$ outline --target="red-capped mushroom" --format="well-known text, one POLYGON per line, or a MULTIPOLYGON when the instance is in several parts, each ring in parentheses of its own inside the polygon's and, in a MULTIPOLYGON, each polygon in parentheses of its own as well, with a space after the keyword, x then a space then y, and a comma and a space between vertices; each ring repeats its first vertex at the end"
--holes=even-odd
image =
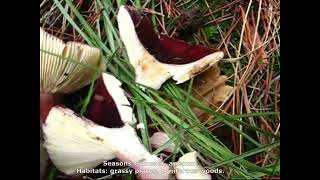
POLYGON ((131 65, 135 68, 136 82, 144 86, 156 89, 159 89, 165 81, 172 77, 176 82, 178 84, 182 83, 203 72, 218 62, 225 54, 221 51, 198 45, 192 45, 182 41, 158 34, 153 31, 152 25, 150 19, 137 11, 138 10, 131 6, 121 6, 118 13, 117 17, 120 35, 121 38, 125 46, 131 65))
POLYGON ((134 169, 141 179, 168 179, 169 175, 169 166, 161 161, 161 159, 147 151, 141 142, 134 129, 131 125, 135 120, 133 113, 128 100, 120 86, 121 82, 109 74, 103 73, 101 78, 98 80, 92 105, 89 108, 87 117, 91 117, 92 119, 81 117, 69 109, 57 106, 52 108, 43 126, 43 130, 45 137, 45 146, 48 152, 50 158, 58 169, 66 174, 74 175, 80 172, 84 169, 93 168, 105 161, 116 158, 126 163, 134 169))
MULTIPOLYGON (((104 70, 105 68, 102 55, 99 49, 94 47, 91 47, 87 45, 75 42, 69 42, 65 43, 58 38, 46 32, 40 27, 40 124, 45 120, 52 107, 58 104, 63 104, 64 99, 64 95, 69 94, 81 88, 90 83, 90 81, 94 79, 97 74, 97 76, 101 73, 96 69, 104 70)), ((40 140, 40 179, 44 176, 47 165, 47 155, 40 140)), ((41 133, 40 138, 41 140, 41 133)))

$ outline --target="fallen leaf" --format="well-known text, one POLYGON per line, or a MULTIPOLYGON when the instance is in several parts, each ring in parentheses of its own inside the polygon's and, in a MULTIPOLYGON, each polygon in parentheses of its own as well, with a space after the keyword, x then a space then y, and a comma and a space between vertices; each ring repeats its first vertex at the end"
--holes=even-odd
MULTIPOLYGON (((221 75, 221 71, 219 67, 216 65, 194 78, 194 82, 193 87, 194 93, 193 91, 194 96, 210 105, 212 105, 217 107, 219 106, 225 101, 229 98, 234 88, 232 86, 226 85, 226 80, 227 82, 228 77, 224 75, 221 75)), ((209 117, 213 117, 208 114, 197 108, 194 108, 193 110, 197 116, 199 118, 203 121, 206 121, 209 117)))

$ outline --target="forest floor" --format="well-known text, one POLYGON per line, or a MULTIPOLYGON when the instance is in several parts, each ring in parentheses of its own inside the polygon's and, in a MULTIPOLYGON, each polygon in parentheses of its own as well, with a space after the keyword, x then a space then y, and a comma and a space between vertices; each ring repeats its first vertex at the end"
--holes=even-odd
MULTIPOLYGON (((169 133, 171 139, 178 147, 172 154, 168 155, 154 149, 149 149, 157 154, 161 154, 166 157, 167 162, 174 162, 185 153, 194 150, 198 152, 198 159, 201 165, 207 169, 223 168, 224 173, 218 174, 212 174, 213 179, 251 179, 255 178, 272 179, 280 179, 280 0, 274 0, 134 0, 130 1, 120 0, 43 0, 40 4, 41 26, 48 32, 66 41, 75 41, 90 44, 101 48, 108 62, 106 70, 117 77, 122 83, 134 108, 135 113, 139 122, 151 121, 148 127, 169 133), (151 17, 154 27, 158 32, 191 43, 222 50, 226 53, 224 59, 217 65, 188 82, 178 85, 172 80, 166 82, 160 90, 147 89, 143 91, 135 86, 135 80, 131 77, 134 73, 131 68, 118 32, 116 14, 121 4, 128 4, 136 6, 151 17), (225 87, 233 87, 228 90, 228 94, 224 94, 225 87), (192 131, 186 127, 193 127, 192 131)), ((85 175, 75 178, 61 174, 52 164, 49 171, 48 179, 81 179, 85 176, 89 179, 134 179, 134 175, 127 175, 115 174, 111 176, 99 175, 85 175)), ((138 130, 144 143, 148 148, 150 134, 147 128, 138 130)), ((76 108, 83 110, 86 106, 80 100, 76 108)))

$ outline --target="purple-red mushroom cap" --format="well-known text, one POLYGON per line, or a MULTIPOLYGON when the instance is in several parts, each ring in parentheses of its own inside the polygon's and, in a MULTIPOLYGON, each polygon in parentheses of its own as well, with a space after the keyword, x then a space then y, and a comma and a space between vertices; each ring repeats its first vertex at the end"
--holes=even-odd
POLYGON ((170 78, 172 78, 179 84, 188 80, 206 70, 218 62, 223 58, 224 54, 222 51, 217 50, 198 45, 192 45, 182 41, 162 35, 157 34, 153 29, 150 19, 146 16, 145 16, 132 6, 121 6, 118 13, 117 17, 120 35, 120 36, 125 46, 131 65, 135 68, 136 82, 139 84, 155 89, 159 89, 164 82, 170 78))

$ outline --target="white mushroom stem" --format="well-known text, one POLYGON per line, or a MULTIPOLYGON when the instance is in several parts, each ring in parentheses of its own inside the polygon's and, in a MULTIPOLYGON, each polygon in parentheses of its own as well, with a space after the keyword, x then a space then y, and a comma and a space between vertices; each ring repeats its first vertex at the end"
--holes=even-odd
POLYGON ((210 180, 211 178, 211 176, 207 173, 206 173, 204 168, 198 163, 197 158, 197 152, 190 152, 180 157, 175 167, 176 172, 176 176, 178 180, 182 180, 199 179, 206 179, 210 180))
POLYGON ((57 168, 66 174, 72 175, 77 173, 77 169, 93 168, 105 161, 117 158, 122 161, 130 163, 135 170, 147 172, 138 175, 143 179, 167 179, 169 168, 167 164, 162 163, 161 159, 149 153, 142 144, 134 129, 127 123, 122 128, 108 128, 100 126, 85 118, 78 117, 74 112, 66 108, 57 106, 52 108, 43 126, 43 131, 45 135, 45 146, 47 149, 49 156, 57 168), (150 163, 156 164, 154 166, 144 165, 150 163), (149 174, 150 170, 157 170, 149 174))

